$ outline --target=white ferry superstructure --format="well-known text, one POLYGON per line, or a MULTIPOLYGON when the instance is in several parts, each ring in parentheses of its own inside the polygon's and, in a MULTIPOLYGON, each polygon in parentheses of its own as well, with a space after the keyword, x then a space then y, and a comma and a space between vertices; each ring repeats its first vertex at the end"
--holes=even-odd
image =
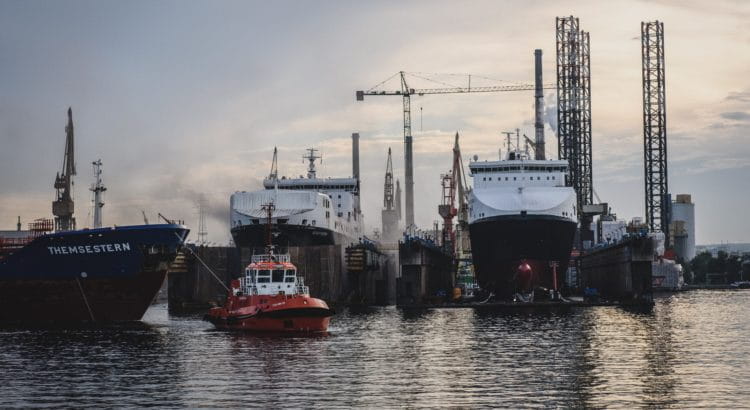
POLYGON ((364 232, 364 225, 359 203, 359 180, 355 178, 319 178, 315 169, 316 150, 311 148, 305 158, 309 161, 307 177, 292 178, 280 177, 273 171, 263 182, 264 189, 251 192, 235 192, 230 198, 230 217, 231 231, 235 244, 241 247, 262 248, 266 242, 267 211, 263 207, 273 203, 271 223, 274 244, 280 246, 299 246, 340 244, 347 245, 358 242, 364 232))

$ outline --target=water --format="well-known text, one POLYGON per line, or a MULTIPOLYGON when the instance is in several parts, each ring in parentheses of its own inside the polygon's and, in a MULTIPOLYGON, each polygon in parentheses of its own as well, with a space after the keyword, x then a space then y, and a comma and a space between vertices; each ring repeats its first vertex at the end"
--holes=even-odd
POLYGON ((361 312, 344 311, 333 318, 328 337, 267 337, 215 331, 198 317, 169 317, 165 306, 152 306, 142 324, 101 328, 53 329, 1 328, 0 333, 0 406, 130 407, 135 406, 194 407, 438 407, 514 407, 537 406, 585 407, 741 407, 749 404, 750 362, 750 291, 694 291, 658 298, 653 313, 639 313, 611 307, 581 308, 559 313, 483 313, 461 308, 407 313, 392 307, 361 312))

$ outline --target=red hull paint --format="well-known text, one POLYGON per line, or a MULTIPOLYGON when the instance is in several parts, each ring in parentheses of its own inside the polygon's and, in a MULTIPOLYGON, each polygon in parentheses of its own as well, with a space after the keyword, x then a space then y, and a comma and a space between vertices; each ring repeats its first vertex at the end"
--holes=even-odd
POLYGON ((299 332, 303 333, 312 332, 326 332, 333 312, 324 301, 305 295, 266 295, 238 296, 230 295, 225 306, 211 309, 204 318, 214 324, 218 329, 273 332, 299 332))

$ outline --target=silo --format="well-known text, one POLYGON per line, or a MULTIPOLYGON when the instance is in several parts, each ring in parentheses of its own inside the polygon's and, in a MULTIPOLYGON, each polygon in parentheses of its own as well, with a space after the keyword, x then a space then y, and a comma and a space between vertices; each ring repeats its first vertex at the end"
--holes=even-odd
POLYGON ((695 247, 696 242, 695 231, 695 206, 691 200, 691 195, 687 194, 678 194, 672 204, 672 226, 687 234, 686 240, 674 249, 678 252, 678 256, 687 261, 692 260, 695 256, 696 252, 695 247))

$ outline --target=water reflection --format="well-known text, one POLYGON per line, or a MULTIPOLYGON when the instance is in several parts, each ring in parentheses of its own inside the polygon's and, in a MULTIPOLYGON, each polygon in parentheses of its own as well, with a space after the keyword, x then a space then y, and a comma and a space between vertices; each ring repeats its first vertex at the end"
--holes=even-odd
POLYGON ((644 313, 609 307, 536 312, 505 312, 464 309, 408 310, 381 308, 339 312, 333 319, 328 335, 286 337, 216 331, 198 316, 169 316, 164 306, 149 310, 146 323, 124 326, 60 328, 0 327, 0 406, 50 405, 116 407, 130 406, 209 407, 377 407, 579 407, 732 407, 746 404, 745 382, 750 379, 748 362, 750 321, 744 313, 750 306, 750 292, 693 292, 659 298, 653 311, 644 313))

